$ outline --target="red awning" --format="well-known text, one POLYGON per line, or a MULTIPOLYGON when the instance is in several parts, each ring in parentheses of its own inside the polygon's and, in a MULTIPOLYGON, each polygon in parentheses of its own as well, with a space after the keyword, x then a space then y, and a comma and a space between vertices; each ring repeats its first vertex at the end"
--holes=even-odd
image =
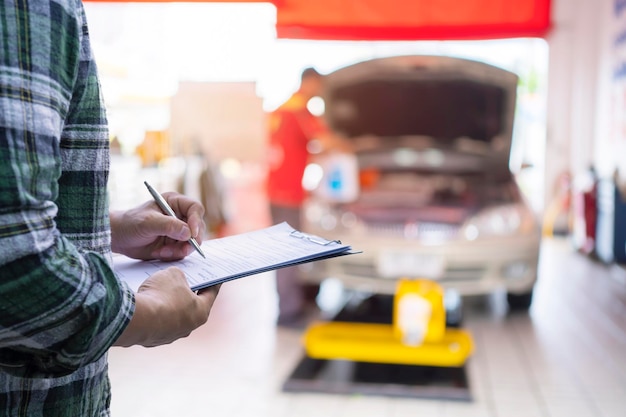
MULTIPOLYGON (((277 34, 279 38, 326 40, 460 40, 523 37, 544 37, 550 28, 551 0, 270 0, 277 7, 277 34)), ((257 3, 263 0, 219 0, 225 2, 257 3)), ((155 2, 172 0, 132 0, 136 1, 155 2)), ((200 2, 211 2, 214 0, 186 0, 200 2)), ((124 2, 128 0, 103 0, 124 2)))
POLYGON ((455 40, 524 37, 544 37, 550 27, 550 0, 274 0, 277 7, 277 33, 279 38, 313 39, 376 40, 455 40))

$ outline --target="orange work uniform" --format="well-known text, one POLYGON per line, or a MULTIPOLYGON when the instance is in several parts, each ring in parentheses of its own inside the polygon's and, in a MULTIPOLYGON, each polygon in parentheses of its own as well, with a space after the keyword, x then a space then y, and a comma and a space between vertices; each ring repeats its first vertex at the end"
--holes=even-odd
MULTIPOLYGON (((309 153, 307 148, 308 142, 324 129, 320 119, 309 112, 306 97, 296 93, 269 116, 269 144, 267 190, 272 220, 275 223, 286 222, 296 229, 300 229, 301 208, 306 196, 302 183, 302 179, 308 160, 309 153)), ((299 279, 299 270, 293 266, 276 270, 276 283, 279 302, 279 311, 278 324, 284 324, 295 321, 304 313, 308 299, 316 294, 317 288, 307 289, 299 279)))
POLYGON ((307 103, 304 97, 296 93, 269 116, 269 166, 267 186, 267 192, 270 203, 281 206, 290 207, 300 207, 306 197, 306 193, 302 186, 302 179, 308 160, 308 153, 307 146, 309 141, 313 139, 324 130, 322 121, 307 110, 307 103))

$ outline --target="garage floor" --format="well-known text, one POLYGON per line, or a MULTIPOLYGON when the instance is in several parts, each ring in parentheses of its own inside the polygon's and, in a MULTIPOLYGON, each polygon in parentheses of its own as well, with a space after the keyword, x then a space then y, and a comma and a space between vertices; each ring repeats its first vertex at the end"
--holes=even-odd
MULTIPOLYGON (((113 348, 110 353, 110 372, 113 388, 112 412, 114 417, 183 417, 210 416, 233 417, 304 417, 311 416, 340 417, 367 416, 386 417, 423 416, 488 417, 623 417, 626 413, 626 268, 600 264, 574 252, 566 239, 547 239, 542 245, 540 279, 530 314, 506 315, 502 296, 464 299, 465 324, 475 339, 475 353, 467 365, 472 402, 370 396, 303 393, 282 393, 281 386, 302 357, 301 332, 275 327, 276 301, 273 273, 268 273, 224 284, 207 324, 187 338, 159 348, 113 348)), ((231 232, 268 225, 262 209, 263 200, 257 188, 239 184, 231 198, 231 208, 236 218, 244 219, 231 232)))

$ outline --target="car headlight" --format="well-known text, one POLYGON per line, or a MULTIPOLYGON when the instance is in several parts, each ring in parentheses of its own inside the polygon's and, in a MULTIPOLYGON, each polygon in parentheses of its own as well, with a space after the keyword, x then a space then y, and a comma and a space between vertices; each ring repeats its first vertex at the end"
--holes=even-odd
POLYGON ((475 240, 481 237, 496 236, 504 236, 516 234, 526 234, 533 231, 536 223, 533 215, 528 208, 521 204, 514 204, 510 205, 493 207, 481 211, 466 222, 462 229, 463 236, 468 240, 475 240))
POLYGON ((305 205, 304 215, 306 223, 317 229, 329 231, 333 230, 338 227, 340 220, 339 216, 333 211, 329 205, 321 202, 311 201, 305 205))
POLYGON ((358 226, 359 222, 357 217, 353 212, 333 209, 331 206, 323 202, 312 200, 305 204, 304 219, 306 223, 314 228, 329 231, 340 229, 352 229, 358 226))

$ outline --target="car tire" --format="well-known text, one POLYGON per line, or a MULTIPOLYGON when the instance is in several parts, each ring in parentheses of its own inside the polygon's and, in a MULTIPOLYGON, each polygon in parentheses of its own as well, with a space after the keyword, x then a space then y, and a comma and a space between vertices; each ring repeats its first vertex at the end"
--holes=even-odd
POLYGON ((509 311, 528 311, 531 305, 533 297, 533 291, 532 288, 529 292, 516 294, 517 293, 507 293, 507 300, 509 311))

